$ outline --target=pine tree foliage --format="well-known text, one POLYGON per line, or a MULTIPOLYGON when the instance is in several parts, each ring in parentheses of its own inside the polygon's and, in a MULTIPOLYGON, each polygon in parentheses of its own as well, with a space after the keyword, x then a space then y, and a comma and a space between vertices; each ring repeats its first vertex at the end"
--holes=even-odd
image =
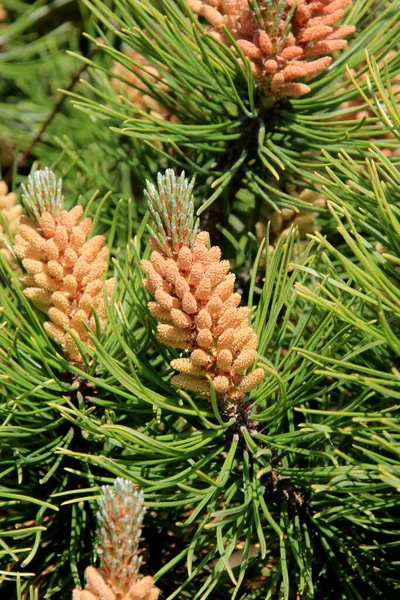
POLYGON ((132 196, 133 184, 127 179, 127 174, 137 169, 138 165, 147 162, 148 158, 138 155, 128 158, 129 152, 123 152, 121 145, 114 142, 111 134, 105 128, 100 131, 93 119, 82 118, 79 112, 72 110, 65 97, 61 109, 57 109, 58 103, 64 99, 60 89, 68 87, 76 76, 81 77, 85 76, 74 58, 68 55, 65 51, 76 52, 80 49, 89 54, 90 50, 81 42, 82 29, 94 34, 94 18, 78 0, 63 0, 26 2, 6 0, 2 3, 7 13, 5 19, 0 22, 0 145, 1 169, 3 176, 11 169, 15 172, 13 186, 24 181, 17 171, 28 175, 32 157, 42 162, 43 167, 57 166, 57 174, 63 176, 66 193, 76 200, 84 189, 90 198, 96 191, 104 194, 112 191, 111 201, 116 205, 121 195, 126 199, 132 196), (24 161, 20 160, 36 136, 40 136, 24 161), (69 172, 73 183, 69 184, 69 172), (53 113, 54 117, 45 125, 53 113))
MULTIPOLYGON (((267 202, 276 201, 283 206, 308 206, 273 189, 270 183, 283 177, 283 170, 293 180, 302 179, 306 170, 309 179, 313 180, 313 171, 322 160, 315 156, 322 143, 327 150, 334 151, 343 145, 351 151, 361 136, 359 125, 341 105, 358 94, 357 90, 343 83, 346 67, 360 69, 367 50, 378 57, 385 56, 396 39, 398 24, 396 2, 375 6, 376 18, 368 27, 361 26, 334 63, 311 84, 312 97, 296 99, 289 106, 284 103, 280 109, 263 105, 263 89, 257 86, 249 61, 238 46, 235 52, 210 34, 191 14, 185 1, 156 3, 136 2, 134 11, 129 11, 129 3, 123 1, 110 8, 99 0, 84 0, 100 19, 100 41, 93 40, 105 55, 101 63, 89 62, 94 69, 93 84, 87 82, 87 86, 96 96, 89 101, 73 95, 75 106, 107 120, 118 134, 143 140, 169 161, 199 175, 199 182, 205 180, 215 190, 200 209, 200 213, 225 191, 225 199, 232 196, 232 186, 244 185, 267 202), (133 106, 126 94, 119 99, 110 97, 110 79, 115 62, 136 73, 149 96, 168 108, 177 120, 160 119, 133 106), (127 48, 144 56, 160 73, 158 81, 129 56, 127 48), (121 40, 121 50, 115 50, 114 36, 121 40), (296 158, 302 153, 301 174, 296 158), (240 65, 236 53, 242 58, 240 65), (153 38, 152 29, 157 30, 153 38)), ((346 22, 358 26, 363 2, 354 3, 353 9, 346 17, 346 22)), ((389 62, 391 71, 396 73, 398 57, 389 62)), ((377 134, 378 126, 367 129, 370 138, 377 134)))
POLYGON ((136 556, 125 575, 136 576, 141 554, 142 596, 158 587, 162 599, 262 600, 396 598, 400 588, 398 571, 399 397, 400 172, 399 167, 400 114, 395 83, 400 73, 398 0, 352 0, 339 23, 357 28, 329 66, 308 82, 311 91, 302 96, 271 101, 261 89, 241 44, 224 28, 224 39, 211 33, 206 19, 194 13, 186 0, 37 0, 33 3, 4 0, 0 26, 0 136, 2 176, 17 207, 30 173, 48 167, 63 181, 66 211, 83 210, 83 219, 91 219, 93 236, 103 236, 108 250, 106 277, 117 280, 111 302, 106 302, 103 324, 96 311, 75 341, 83 361, 76 361, 45 333, 47 317, 24 292, 24 266, 13 249, 18 240, 0 205, 0 289, 0 596, 12 600, 66 600, 111 594, 97 587, 94 572, 106 581, 97 550, 105 539, 110 541, 108 559, 118 543, 118 562, 124 561, 116 514, 124 515, 130 498, 143 499, 146 510, 138 549, 142 514, 132 528, 136 556), (199 229, 207 231, 236 275, 236 288, 258 340, 254 364, 265 376, 239 403, 226 405, 213 384, 205 395, 174 385, 175 368, 190 356, 185 348, 165 345, 157 334, 157 315, 147 307, 155 299, 143 283, 160 226, 155 209, 147 210, 145 188, 155 194, 158 171, 161 182, 167 167, 194 179, 176 206, 172 189, 165 188, 171 241, 191 245, 199 229), (316 223, 305 241, 292 226, 279 236, 272 231, 274 216, 289 211, 308 211, 316 223), (315 206, 304 199, 306 192, 321 195, 324 201, 315 206), (263 217, 265 237, 257 239, 255 225, 263 217), (115 512, 105 518, 107 497, 115 512))

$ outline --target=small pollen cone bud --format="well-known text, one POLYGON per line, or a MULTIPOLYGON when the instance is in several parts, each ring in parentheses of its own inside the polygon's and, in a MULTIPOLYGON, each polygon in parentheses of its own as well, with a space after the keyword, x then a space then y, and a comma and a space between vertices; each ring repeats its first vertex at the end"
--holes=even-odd
POLYGON ((139 580, 139 571, 142 560, 140 553, 139 546, 145 509, 143 503, 143 493, 134 489, 133 484, 128 480, 117 478, 112 486, 102 486, 103 494, 99 501, 99 512, 97 513, 99 546, 97 550, 100 557, 101 567, 97 569, 91 566, 85 570, 86 586, 84 590, 73 590, 73 600, 157 600, 161 591, 154 586, 153 578, 148 575, 139 580))
MULTIPOLYGON (((206 31, 230 47, 231 42, 224 32, 225 27, 234 39, 243 55, 249 60, 252 71, 258 85, 264 89, 266 93, 276 98, 288 96, 299 96, 307 93, 311 90, 307 84, 296 81, 300 79, 309 80, 327 68, 332 60, 331 54, 346 47, 347 41, 342 39, 355 31, 354 26, 336 25, 342 18, 346 7, 352 4, 352 0, 289 0, 262 2, 255 2, 224 0, 185 0, 193 12, 207 21, 206 31)), ((239 64, 243 64, 242 59, 238 59, 239 64)))
POLYGON ((264 370, 261 368, 257 368, 252 371, 247 375, 243 378, 238 388, 238 392, 247 392, 255 388, 261 381, 264 376, 264 370))
POLYGON ((150 312, 158 322, 157 331, 159 341, 168 346, 190 351, 189 356, 172 360, 171 367, 180 373, 170 380, 176 387, 203 394, 210 394, 210 378, 216 392, 223 401, 238 400, 255 387, 252 383, 261 379, 260 374, 264 369, 257 369, 246 374, 247 370, 252 368, 256 360, 257 335, 247 322, 251 311, 246 307, 239 307, 240 295, 234 292, 234 275, 229 272, 229 262, 221 260, 221 250, 216 247, 208 248, 209 236, 207 232, 198 232, 192 216, 194 209, 188 182, 181 177, 177 180, 170 170, 166 175, 158 177, 159 189, 149 186, 153 200, 150 209, 157 232, 152 239, 154 249, 149 261, 143 260, 142 267, 145 274, 145 286, 155 299, 147 304, 150 312), (248 380, 252 373, 258 373, 248 380))
MULTIPOLYGON (((0 213, 5 222, 8 229, 12 236, 16 235, 19 225, 19 219, 22 212, 22 205, 16 203, 16 194, 8 191, 8 186, 4 181, 0 181, 0 213)), ((2 219, 0 219, 0 252, 14 269, 16 264, 11 252, 8 248, 9 244, 6 231, 3 225, 2 219)))
POLYGON ((109 301, 115 283, 113 279, 104 281, 104 276, 107 270, 107 250, 104 246, 104 236, 96 236, 87 241, 92 225, 91 219, 82 219, 83 207, 78 205, 69 211, 64 210, 61 192, 61 179, 57 182, 53 173, 46 168, 29 177, 27 188, 23 187, 23 201, 31 217, 21 217, 19 230, 15 238, 14 252, 20 259, 28 275, 22 276, 21 281, 25 287, 24 293, 37 308, 47 314, 50 320, 44 324, 47 335, 62 347, 69 359, 74 362, 82 362, 82 357, 73 338, 66 329, 70 329, 77 338, 89 345, 90 341, 86 325, 95 333, 96 327, 95 310, 102 331, 106 323, 106 311, 105 300, 109 301))

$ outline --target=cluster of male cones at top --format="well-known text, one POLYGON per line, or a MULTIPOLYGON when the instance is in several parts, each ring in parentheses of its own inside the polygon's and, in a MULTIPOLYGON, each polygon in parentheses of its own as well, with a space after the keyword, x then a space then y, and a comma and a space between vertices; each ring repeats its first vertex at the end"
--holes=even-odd
POLYGON ((101 564, 99 570, 91 566, 85 570, 86 582, 85 590, 76 589, 73 592, 73 600, 155 600, 159 598, 160 590, 154 586, 153 578, 149 575, 139 579, 139 571, 142 561, 139 546, 145 509, 143 503, 143 492, 133 489, 133 484, 128 480, 117 478, 114 482, 114 486, 102 486, 102 495, 98 502, 99 508, 97 515, 97 533, 99 544, 97 549, 101 564))
POLYGON ((167 170, 165 175, 158 175, 158 188, 148 183, 146 194, 155 229, 151 231, 151 242, 152 252, 149 260, 142 260, 142 268, 146 276, 145 287, 155 298, 147 306, 158 322, 157 332, 159 341, 168 346, 187 350, 188 356, 171 360, 171 366, 180 373, 172 378, 172 383, 183 389, 209 394, 211 380, 217 395, 226 402, 236 402, 259 384, 264 375, 263 368, 256 368, 245 374, 256 362, 257 335, 248 322, 251 311, 249 307, 239 307, 241 299, 239 294, 234 292, 234 274, 230 273, 230 262, 221 258, 221 249, 216 246, 208 248, 209 234, 198 230, 198 226, 193 217, 194 211, 192 194, 193 184, 188 182, 183 173, 177 179, 172 170, 167 170))
POLYGON ((232 38, 239 49, 250 61, 251 68, 257 82, 271 97, 299 96, 310 92, 310 87, 299 79, 310 79, 326 69, 332 61, 331 54, 344 48, 348 42, 343 39, 355 31, 355 27, 350 25, 336 25, 342 19, 346 7, 352 4, 352 0, 271 0, 267 2, 260 0, 186 0, 188 5, 194 13, 202 17, 208 22, 207 31, 226 45, 232 46, 232 38))
MULTIPOLYGON (((256 84, 269 99, 306 95, 311 90, 306 82, 328 68, 332 61, 332 54, 346 47, 347 42, 344 38, 356 31, 353 25, 337 24, 353 0, 185 0, 194 14, 206 20, 205 31, 225 45, 232 47, 232 37, 236 45, 232 51, 249 59, 256 84)), ((114 76, 111 81, 116 92, 128 98, 135 108, 145 112, 158 119, 179 122, 178 117, 172 112, 171 107, 153 96, 150 88, 154 85, 168 95, 174 95, 165 78, 157 67, 137 51, 123 46, 124 53, 130 62, 129 67, 115 60, 112 70, 114 76), (152 85, 147 86, 146 81, 152 85)), ((238 57, 239 64, 243 66, 242 58, 238 57)))

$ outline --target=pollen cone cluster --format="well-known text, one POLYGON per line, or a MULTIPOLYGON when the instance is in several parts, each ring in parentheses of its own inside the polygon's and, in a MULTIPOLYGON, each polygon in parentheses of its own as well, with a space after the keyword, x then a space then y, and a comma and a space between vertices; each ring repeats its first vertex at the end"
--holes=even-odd
POLYGON ((353 0, 251 0, 186 0, 194 13, 205 18, 209 24, 208 31, 230 47, 231 42, 223 32, 225 26, 235 40, 237 45, 245 56, 250 59, 251 67, 257 82, 273 97, 299 96, 307 93, 311 90, 306 83, 297 81, 301 79, 310 79, 326 69, 332 61, 331 54, 344 48, 347 43, 343 38, 354 32, 355 27, 347 25, 336 25, 343 15, 346 7, 351 4, 353 0))
POLYGON ((138 580, 138 574, 141 563, 141 558, 139 552, 139 545, 142 523, 145 511, 143 504, 143 494, 134 490, 131 482, 118 477, 114 483, 114 487, 108 486, 102 486, 103 495, 99 502, 98 523, 98 528, 97 532, 100 544, 98 548, 101 564, 101 568, 88 567, 85 572, 86 580, 86 586, 84 590, 75 589, 73 593, 73 600, 157 600, 161 591, 154 586, 153 578, 149 575, 138 580))
POLYGON ((111 71, 115 76, 112 80, 113 87, 116 92, 128 98, 135 107, 157 118, 167 120, 176 121, 177 119, 169 109, 149 94, 149 90, 142 79, 143 77, 151 83, 156 85, 157 89, 169 93, 170 91, 159 70, 150 63, 147 59, 137 52, 130 49, 125 52, 128 58, 137 64, 132 63, 129 68, 116 61, 111 71))
POLYGON ((110 298, 114 284, 114 279, 103 280, 107 267, 107 249, 104 245, 104 236, 95 236, 88 241, 92 226, 92 219, 82 219, 83 207, 78 205, 68 212, 62 208, 61 180, 57 183, 54 174, 46 169, 35 173, 28 181, 28 188, 24 188, 24 202, 32 217, 22 217, 19 231, 15 238, 15 253, 20 259, 27 273, 21 279, 26 297, 40 310, 48 314, 49 320, 43 324, 49 337, 62 346, 65 353, 71 361, 80 362, 82 357, 73 339, 66 329, 68 327, 77 338, 90 345, 86 324, 94 332, 96 328, 95 309, 100 323, 100 328, 104 328, 106 317, 104 297, 110 298))
POLYGON ((149 260, 142 260, 142 268, 146 275, 145 287, 154 297, 154 301, 149 303, 149 309, 158 322, 158 338, 163 344, 187 351, 187 355, 171 361, 171 366, 180 373, 172 378, 172 383, 180 388, 207 394, 210 390, 208 377, 212 380, 217 394, 225 400, 237 401, 259 384, 264 374, 263 369, 257 368, 246 374, 256 361, 257 335, 248 323, 251 310, 246 307, 239 307, 241 296, 234 292, 234 274, 229 273, 230 267, 229 261, 221 260, 221 249, 216 246, 208 248, 209 235, 205 232, 198 232, 192 218, 193 208, 191 196, 192 188, 182 174, 177 180, 171 170, 167 170, 165 176, 158 176, 158 191, 150 184, 147 193, 150 211, 157 228, 157 233, 152 232, 152 243, 153 251, 149 260))
MULTIPOLYGON (((20 204, 16 204, 16 197, 15 193, 9 192, 7 185, 4 181, 0 181, 0 212, 2 216, 7 224, 11 234, 14 236, 17 231, 19 224, 19 218, 22 211, 22 207, 20 204)), ((10 265, 15 266, 15 262, 10 251, 7 248, 8 241, 6 232, 0 219, 0 251, 10 265)))
MULTIPOLYGON (((346 109, 354 109, 353 111, 347 112, 344 118, 348 119, 350 118, 359 121, 364 118, 369 119, 376 117, 375 113, 369 106, 365 106, 364 98, 358 97, 357 98, 341 103, 341 108, 346 109)), ((400 106, 400 74, 393 76, 391 83, 391 90, 398 107, 400 106)), ((385 156, 400 158, 400 149, 397 143, 396 147, 381 148, 381 150, 385 156)), ((362 75, 358 77, 355 69, 351 69, 350 72, 353 78, 360 84, 368 78, 368 72, 363 73, 362 75)), ((384 60, 381 60, 378 64, 378 68, 383 68, 385 62, 388 62, 396 56, 396 52, 393 51, 388 53, 384 60)), ((395 140, 395 136, 390 132, 380 137, 380 139, 395 140)), ((381 97, 380 91, 376 93, 378 99, 381 97)), ((346 79, 350 79, 348 75, 346 75, 346 79)), ((384 106, 382 102, 381 106, 384 106)))

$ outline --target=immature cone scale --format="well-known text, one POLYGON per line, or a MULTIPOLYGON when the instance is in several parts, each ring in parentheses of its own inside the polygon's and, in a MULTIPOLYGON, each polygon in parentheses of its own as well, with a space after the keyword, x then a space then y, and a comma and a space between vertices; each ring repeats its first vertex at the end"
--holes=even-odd
POLYGON ((164 176, 158 176, 158 191, 150 184, 147 193, 150 210, 159 229, 151 237, 153 251, 149 260, 142 260, 142 267, 146 276, 145 287, 156 298, 147 306, 159 323, 157 328, 158 338, 163 344, 190 351, 189 356, 172 360, 170 365, 180 373, 172 378, 172 383, 180 388, 206 394, 210 393, 209 378, 213 383, 217 394, 227 400, 237 401, 259 384, 264 375, 263 369, 257 368, 244 374, 256 362, 257 335, 247 323, 251 310, 246 307, 239 307, 241 296, 234 292, 234 274, 229 273, 230 267, 229 261, 221 260, 221 249, 216 246, 208 248, 209 236, 207 232, 197 232, 197 225, 189 222, 192 214, 191 203, 191 188, 183 174, 176 180, 172 170, 167 170, 164 176))
POLYGON ((98 551, 101 561, 100 570, 90 566, 85 570, 86 586, 84 590, 75 589, 73 593, 73 600, 157 600, 161 591, 154 586, 153 578, 149 575, 138 580, 138 574, 141 562, 141 558, 139 554, 139 544, 141 533, 141 528, 145 509, 143 505, 143 493, 134 490, 132 482, 117 477, 113 486, 102 486, 103 495, 99 501, 98 524, 97 532, 100 544, 98 551))
POLYGON ((95 236, 88 241, 92 226, 92 219, 82 219, 83 207, 79 205, 68 211, 63 209, 61 193, 61 180, 57 183, 53 173, 46 169, 38 172, 28 179, 28 188, 23 187, 25 204, 33 217, 21 217, 18 233, 15 237, 15 253, 20 259, 27 273, 21 279, 26 297, 40 310, 46 313, 50 320, 44 323, 44 327, 49 337, 62 346, 65 353, 71 361, 78 362, 82 361, 82 357, 73 338, 65 329, 69 328, 82 342, 91 345, 86 325, 93 331, 97 330, 93 309, 97 313, 101 329, 105 327, 106 315, 104 296, 110 298, 114 285, 114 278, 104 281, 103 277, 107 269, 107 258, 108 250, 104 245, 105 240, 103 236, 95 236))
POLYGON ((345 8, 351 4, 353 0, 270 0, 262 2, 258 0, 187 0, 187 3, 194 13, 205 18, 209 24, 207 31, 231 47, 231 42, 224 32, 224 27, 230 32, 242 52, 250 61, 252 70, 257 82, 273 97, 298 96, 308 93, 310 89, 308 85, 297 80, 305 78, 310 79, 326 69, 332 61, 331 54, 344 48, 347 43, 343 38, 354 32, 355 27, 347 25, 334 26, 343 16, 345 8))
MULTIPOLYGON (((14 236, 17 231, 19 224, 19 218, 22 212, 22 207, 20 204, 16 204, 16 194, 8 191, 8 186, 4 181, 0 181, 0 213, 6 222, 11 233, 14 236)), ((13 267, 15 262, 10 251, 7 248, 8 241, 1 220, 0 223, 0 252, 13 267)))

